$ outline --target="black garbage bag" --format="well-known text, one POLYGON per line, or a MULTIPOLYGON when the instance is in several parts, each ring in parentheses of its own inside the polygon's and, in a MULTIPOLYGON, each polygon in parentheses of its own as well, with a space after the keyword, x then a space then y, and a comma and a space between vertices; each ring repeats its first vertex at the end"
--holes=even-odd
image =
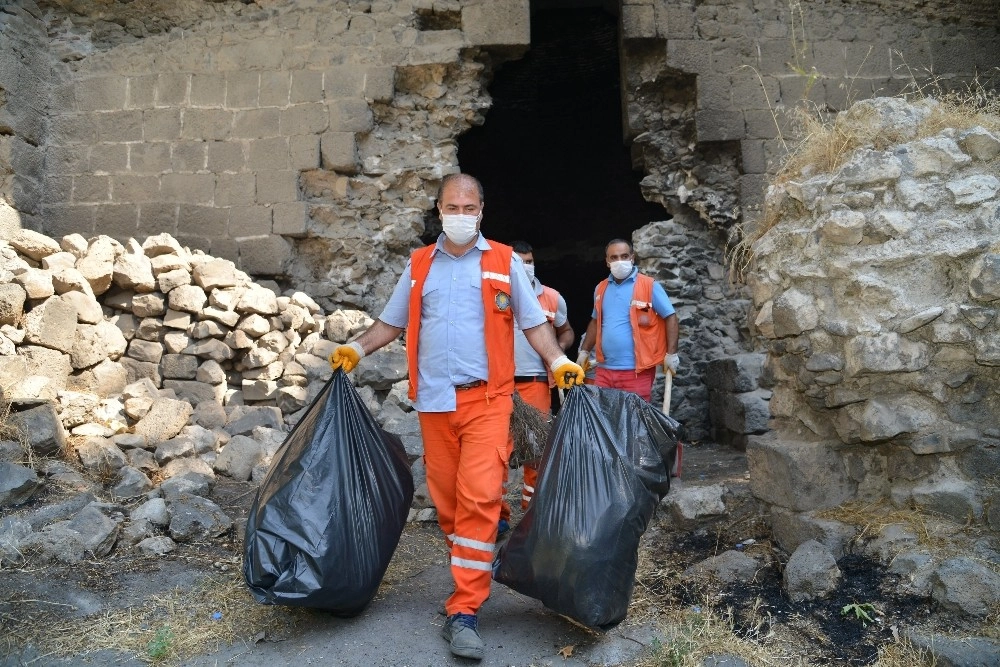
POLYGON ((408 459, 399 438, 380 429, 343 371, 337 371, 284 441, 258 491, 250 511, 246 527, 244 553, 244 578, 257 602, 324 609, 344 616, 358 614, 374 596, 403 531, 414 490, 408 459))
POLYGON ((632 393, 586 385, 572 388, 549 436, 540 466, 539 483, 524 516, 494 561, 494 578, 514 590, 543 602, 545 606, 592 628, 608 629, 625 619, 634 584, 639 542, 659 501, 670 489, 670 468, 674 461, 678 423, 632 393))

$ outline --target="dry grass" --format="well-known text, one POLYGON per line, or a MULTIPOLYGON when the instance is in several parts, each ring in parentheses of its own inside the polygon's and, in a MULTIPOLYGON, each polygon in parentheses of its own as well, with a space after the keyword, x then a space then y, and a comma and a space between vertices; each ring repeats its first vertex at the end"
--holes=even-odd
POLYGON ((510 432, 514 442, 514 449, 511 456, 511 466, 517 467, 540 456, 546 443, 551 426, 551 419, 542 414, 539 410, 527 403, 515 392, 513 396, 513 408, 510 425, 510 432))
POLYGON ((34 454, 30 446, 27 436, 23 431, 11 424, 10 416, 11 412, 11 404, 5 401, 0 401, 0 440, 6 440, 18 442, 21 446, 23 458, 23 462, 29 467, 33 469, 37 469, 34 454))
MULTIPOLYGON (((787 667, 810 664, 807 659, 793 651, 782 651, 780 646, 771 646, 739 638, 734 632, 733 620, 729 614, 713 610, 707 605, 685 609, 673 608, 665 610, 658 621, 658 627, 664 639, 653 642, 649 656, 638 663, 639 667, 702 667, 705 657, 727 655, 741 658, 750 665, 764 667, 787 667)), ((765 618, 760 616, 760 626, 764 626, 765 618)))
MULTIPOLYGON (((857 502, 848 502, 834 508, 817 513, 817 518, 827 519, 858 527, 859 531, 855 539, 862 540, 873 538, 879 535, 884 528, 891 525, 903 525, 916 536, 919 544, 944 557, 961 554, 967 555, 961 541, 956 539, 957 535, 965 534, 971 536, 981 530, 973 524, 958 524, 949 518, 931 513, 920 507, 904 508, 895 507, 884 502, 871 503, 857 502)), ((1000 564, 990 564, 996 568, 1000 573, 1000 564)))
MULTIPOLYGON (((834 116, 804 102, 786 112, 797 138, 782 165, 772 179, 772 183, 779 184, 819 174, 836 172, 858 148, 866 147, 881 150, 912 140, 912 135, 873 122, 873 111, 870 107, 856 105, 834 116)), ((928 83, 919 86, 914 75, 910 91, 900 96, 911 103, 928 105, 930 113, 916 128, 916 139, 935 136, 947 128, 961 130, 981 126, 994 133, 1000 133, 1000 92, 976 81, 958 90, 947 90, 940 79, 930 78, 928 83)), ((784 207, 796 203, 767 201, 761 219, 754 221, 746 221, 734 228, 727 251, 731 278, 741 283, 754 263, 753 245, 789 213, 784 207)), ((778 111, 773 111, 779 132, 778 111)))
MULTIPOLYGON (((82 656, 104 650, 122 652, 151 662, 173 664, 185 659, 241 641, 253 643, 264 636, 282 632, 294 626, 302 610, 291 608, 260 605, 252 599, 238 571, 233 573, 209 575, 194 591, 177 589, 164 596, 155 595, 127 608, 108 610, 98 615, 80 618, 57 617, 41 623, 38 617, 19 614, 6 620, 11 624, 5 641, 13 645, 34 645, 42 656, 82 656)), ((6 602, 24 604, 44 602, 10 599, 6 602)))

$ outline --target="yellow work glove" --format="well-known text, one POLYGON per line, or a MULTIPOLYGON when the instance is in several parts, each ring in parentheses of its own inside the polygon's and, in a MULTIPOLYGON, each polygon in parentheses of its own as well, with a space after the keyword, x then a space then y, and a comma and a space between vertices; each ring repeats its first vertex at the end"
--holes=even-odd
POLYGON ((567 389, 575 385, 583 384, 584 380, 584 369, 579 365, 569 360, 567 356, 563 355, 553 361, 550 367, 554 377, 556 385, 559 389, 567 389))
POLYGON ((585 374, 589 370, 590 366, 590 353, 586 351, 580 350, 578 355, 577 364, 582 368, 585 374))
POLYGON ((679 367, 679 355, 675 353, 669 353, 664 357, 663 365, 664 373, 669 372, 673 375, 675 375, 679 367))
POLYGON ((351 372, 365 355, 364 351, 360 344, 356 342, 352 342, 348 344, 339 346, 330 355, 328 359, 331 367, 334 371, 341 367, 347 373, 351 372))

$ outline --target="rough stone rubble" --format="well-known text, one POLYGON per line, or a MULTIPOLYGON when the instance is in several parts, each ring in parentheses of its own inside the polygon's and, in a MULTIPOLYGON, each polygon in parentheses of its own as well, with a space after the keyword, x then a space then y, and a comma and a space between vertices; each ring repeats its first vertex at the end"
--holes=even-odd
MULTIPOLYGON (((182 247, 167 234, 121 244, 109 237, 66 236, 60 242, 26 229, 0 245, 0 386, 10 406, 1 450, 0 505, 21 505, 46 483, 80 492, 79 499, 41 520, 5 520, 0 561, 18 560, 23 549, 34 549, 62 561, 105 555, 119 542, 162 553, 176 541, 218 536, 233 524, 207 497, 218 473, 238 480, 259 482, 287 432, 332 374, 326 356, 372 321, 361 311, 340 310, 326 315, 307 294, 255 283, 231 262, 182 247), (125 521, 121 504, 146 499, 125 521), (111 497, 111 504, 98 502, 96 497, 111 497), (37 470, 21 464, 35 459, 37 470)), ((406 396, 405 357, 396 343, 365 359, 355 373, 361 395, 381 424, 402 438, 412 459, 422 454, 418 423, 406 396)), ((425 491, 419 491, 414 514, 432 520, 425 491)))

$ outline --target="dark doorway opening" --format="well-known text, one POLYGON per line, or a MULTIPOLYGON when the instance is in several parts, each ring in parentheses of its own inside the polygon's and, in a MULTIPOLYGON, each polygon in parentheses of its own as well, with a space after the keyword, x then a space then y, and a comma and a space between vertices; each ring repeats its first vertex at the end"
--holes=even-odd
POLYGON ((458 138, 460 168, 483 181, 486 202, 483 229, 486 236, 507 243, 520 239, 533 245, 539 280, 563 293, 578 340, 590 319, 594 286, 609 273, 603 258, 606 242, 617 237, 631 239, 632 232, 648 222, 670 218, 662 207, 643 200, 638 184, 643 176, 632 169, 629 151, 622 138, 621 105, 617 17, 600 6, 608 3, 573 3, 577 8, 549 9, 534 1, 531 22, 531 48, 521 60, 506 63, 496 72, 489 89, 494 101, 483 125, 458 138))

